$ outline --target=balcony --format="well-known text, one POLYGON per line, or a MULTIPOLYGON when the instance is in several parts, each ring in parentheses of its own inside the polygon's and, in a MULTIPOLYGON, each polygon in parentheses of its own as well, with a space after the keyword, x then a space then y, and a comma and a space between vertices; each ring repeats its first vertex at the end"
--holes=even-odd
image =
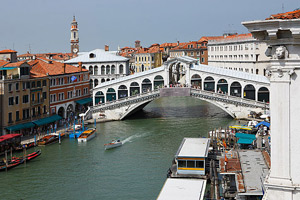
POLYGON ((33 106, 37 105, 42 104, 44 103, 44 99, 41 99, 33 101, 31 103, 32 107, 33 106))

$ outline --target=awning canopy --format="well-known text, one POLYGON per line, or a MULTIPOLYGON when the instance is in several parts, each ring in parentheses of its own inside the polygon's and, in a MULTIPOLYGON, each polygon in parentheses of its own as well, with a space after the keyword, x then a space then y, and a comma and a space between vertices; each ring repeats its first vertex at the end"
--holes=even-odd
POLYGON ((270 123, 266 122, 267 121, 263 121, 259 123, 254 127, 257 127, 261 125, 263 125, 269 127, 270 127, 270 123))
POLYGON ((6 140, 7 140, 17 137, 19 137, 23 134, 9 134, 1 136, 0 137, 0 143, 6 140))
POLYGON ((59 120, 63 118, 62 117, 58 115, 55 115, 48 117, 38 120, 32 122, 37 125, 38 126, 39 126, 51 123, 59 120))
POLYGON ((92 102, 92 98, 86 98, 82 99, 75 101, 77 103, 81 105, 82 105, 92 102))
POLYGON ((11 131, 16 131, 18 130, 30 128, 35 126, 36 125, 31 122, 27 122, 29 123, 25 123, 11 126, 5 128, 8 130, 11 131))
POLYGON ((15 67, 2 67, 1 69, 0 67, 0 71, 5 70, 11 70, 17 68, 15 67))
POLYGON ((234 125, 236 126, 229 126, 229 128, 236 129, 248 130, 252 130, 252 128, 248 126, 234 125))
POLYGON ((236 133, 235 136, 239 138, 250 139, 255 140, 256 138, 256 136, 252 134, 238 133, 236 133))
POLYGON ((243 138, 239 138, 238 142, 236 143, 241 144, 252 144, 252 143, 254 140, 253 139, 243 138))

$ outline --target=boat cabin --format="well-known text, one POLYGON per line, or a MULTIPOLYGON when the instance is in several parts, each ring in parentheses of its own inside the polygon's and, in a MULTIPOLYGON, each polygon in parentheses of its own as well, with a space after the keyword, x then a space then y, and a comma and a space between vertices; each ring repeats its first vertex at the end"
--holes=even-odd
POLYGON ((184 138, 176 154, 175 158, 177 165, 177 174, 181 174, 200 175, 205 175, 205 162, 208 155, 208 152, 210 143, 210 139, 208 138, 184 138))

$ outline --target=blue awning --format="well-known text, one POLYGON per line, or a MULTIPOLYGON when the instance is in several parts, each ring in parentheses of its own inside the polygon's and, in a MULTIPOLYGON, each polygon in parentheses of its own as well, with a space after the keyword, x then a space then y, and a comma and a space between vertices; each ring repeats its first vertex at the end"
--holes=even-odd
POLYGON ((8 130, 11 131, 16 131, 18 130, 30 128, 35 126, 36 125, 31 122, 27 122, 29 123, 25 123, 11 126, 5 128, 8 130))
POLYGON ((238 142, 236 143, 241 144, 253 144, 251 143, 255 140, 251 139, 243 138, 239 138, 238 142))
POLYGON ((63 118, 62 117, 58 115, 54 115, 49 117, 48 117, 34 121, 32 122, 35 124, 39 126, 51 123, 59 120, 63 118))
POLYGON ((236 132, 235 137, 239 138, 250 139, 255 140, 256 138, 256 136, 252 134, 241 133, 237 133, 236 132))
POLYGON ((263 125, 269 127, 270 127, 270 123, 266 122, 267 121, 263 121, 259 123, 255 126, 257 129, 258 126, 263 125))
POLYGON ((77 103, 81 105, 82 105, 92 102, 92 98, 86 98, 82 99, 75 101, 77 103))
POLYGON ((0 67, 0 71, 3 70, 9 70, 17 68, 15 67, 2 67, 1 69, 0 67))

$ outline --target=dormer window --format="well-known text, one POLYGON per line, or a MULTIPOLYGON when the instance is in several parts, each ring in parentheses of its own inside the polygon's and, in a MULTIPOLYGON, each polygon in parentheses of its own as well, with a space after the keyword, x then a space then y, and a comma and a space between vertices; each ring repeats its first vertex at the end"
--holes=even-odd
POLYGON ((89 55, 90 58, 95 58, 97 56, 95 54, 91 53, 89 55))

